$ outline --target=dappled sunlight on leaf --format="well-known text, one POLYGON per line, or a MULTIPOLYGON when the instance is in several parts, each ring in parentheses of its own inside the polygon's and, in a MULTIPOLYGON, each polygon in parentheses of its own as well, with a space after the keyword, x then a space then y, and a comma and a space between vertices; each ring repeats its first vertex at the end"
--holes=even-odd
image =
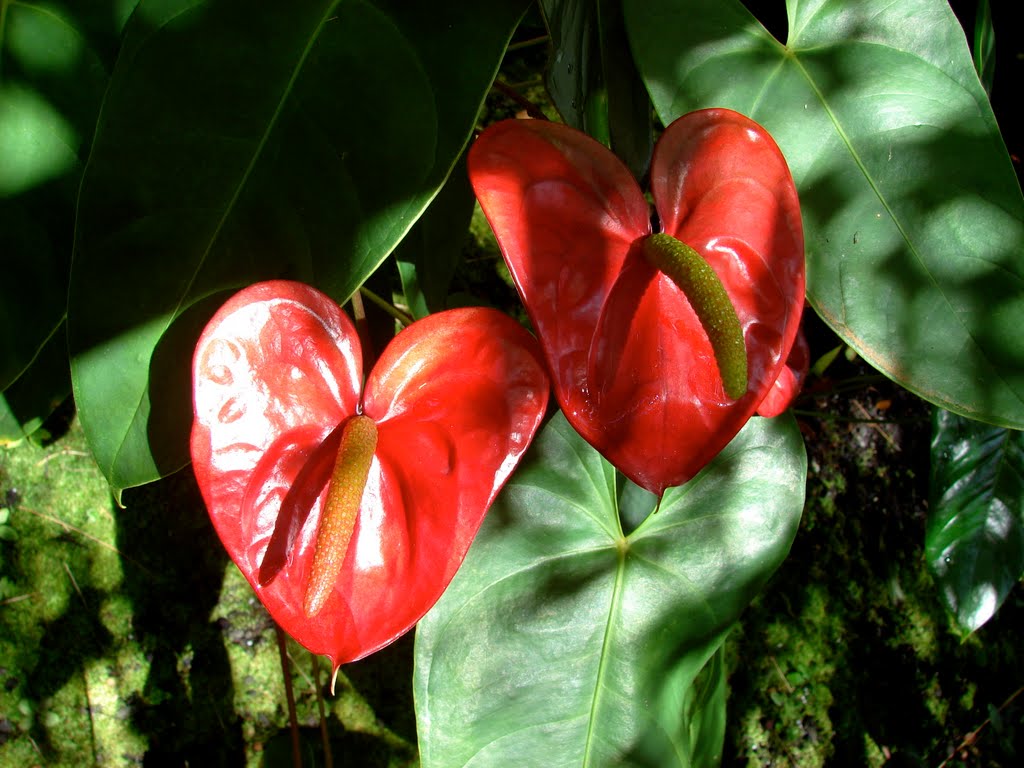
POLYGON ((0 166, 0 197, 10 197, 30 189, 48 180, 59 177, 76 166, 79 137, 55 108, 36 92, 18 87, 7 86, 0 89, 0 154, 5 160, 0 166))
POLYGON ((1024 201, 990 106, 974 70, 962 29, 945 3, 922 0, 791 4, 791 30, 785 47, 778 44, 738 2, 659 0, 653 3, 626 3, 627 19, 642 74, 663 122, 701 106, 728 106, 755 118, 771 132, 787 157, 800 193, 807 241, 808 297, 815 310, 871 364, 923 398, 960 413, 1010 427, 1024 427, 1024 339, 1004 330, 1024 325, 1024 273, 1020 267, 1024 237, 1024 201), (685 6, 693 23, 683 26, 666 23, 685 6))
POLYGON ((635 497, 630 503, 647 503, 647 518, 626 537, 620 526, 613 469, 558 414, 542 431, 518 472, 500 496, 448 591, 420 624, 417 636, 415 688, 423 766, 464 765, 471 759, 486 765, 542 765, 550 755, 567 754, 595 765, 616 765, 627 754, 644 765, 688 765, 692 753, 715 749, 717 705, 683 711, 683 701, 698 692, 688 689, 737 618, 789 550, 802 510, 806 462, 800 434, 791 418, 756 419, 690 484, 668 491, 657 513, 653 495, 635 497), (706 719, 708 732, 690 732, 706 719))

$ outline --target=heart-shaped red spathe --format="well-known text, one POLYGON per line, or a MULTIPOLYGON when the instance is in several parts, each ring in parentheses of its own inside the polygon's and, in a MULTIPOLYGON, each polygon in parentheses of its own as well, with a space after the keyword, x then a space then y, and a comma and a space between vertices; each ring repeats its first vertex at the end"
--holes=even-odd
POLYGON ((683 291, 643 257, 640 242, 653 232, 648 202, 628 170, 609 150, 583 133, 557 123, 535 120, 507 120, 488 127, 475 142, 468 157, 469 176, 542 344, 561 408, 577 431, 634 482, 657 494, 691 478, 737 434, 781 375, 798 330, 804 295, 804 257, 802 227, 796 190, 783 155, 766 131, 748 118, 726 109, 693 112, 670 124, 656 145, 651 168, 651 192, 662 230, 694 248, 715 270, 736 310, 743 332, 748 360, 748 392, 736 401, 725 394, 711 344, 683 291))
POLYGON ((529 445, 547 406, 549 383, 538 342, 511 318, 491 309, 469 308, 437 313, 413 324, 389 343, 362 387, 361 352, 353 324, 335 303, 319 291, 297 282, 274 281, 251 286, 232 297, 211 319, 196 348, 193 373, 195 418, 191 444, 194 470, 214 525, 228 552, 276 621, 307 649, 329 657, 335 667, 378 650, 408 630, 436 602, 461 563, 488 507, 529 445), (318 616, 306 618, 303 603, 319 523, 344 424, 358 412, 377 423, 378 440, 353 535, 333 592, 318 616))

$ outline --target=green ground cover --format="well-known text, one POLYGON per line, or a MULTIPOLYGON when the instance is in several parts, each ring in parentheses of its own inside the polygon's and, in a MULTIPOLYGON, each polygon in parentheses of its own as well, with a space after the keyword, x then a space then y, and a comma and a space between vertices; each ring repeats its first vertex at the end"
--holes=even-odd
MULTIPOLYGON (((220 546, 188 470, 124 495, 124 509, 115 506, 73 420, 66 432, 44 448, 28 441, 0 452, 0 764, 13 766, 150 765, 291 765, 287 704, 274 626, 220 546)), ((966 639, 957 634, 924 567, 922 544, 927 501, 927 408, 884 381, 848 397, 810 396, 801 403, 810 461, 809 501, 793 552, 729 640, 730 694, 725 764, 752 766, 938 765, 955 752, 954 765, 1011 767, 1021 758, 1024 706, 1020 698, 1003 706, 1024 680, 1019 638, 1024 602, 1016 591, 990 624, 966 639)), ((334 758, 339 765, 416 765, 410 636, 368 659, 344 668, 331 698, 324 664, 318 671, 334 758)), ((323 764, 313 659, 291 641, 287 644, 306 765, 323 764)))

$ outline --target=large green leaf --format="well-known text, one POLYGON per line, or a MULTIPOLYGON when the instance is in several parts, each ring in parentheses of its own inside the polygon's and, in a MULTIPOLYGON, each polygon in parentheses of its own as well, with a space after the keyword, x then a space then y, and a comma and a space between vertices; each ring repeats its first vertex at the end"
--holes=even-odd
POLYGON ((628 0, 626 8, 627 25, 639 67, 661 118, 667 122, 696 107, 725 106, 750 115, 772 132, 788 159, 801 195, 807 240, 808 297, 817 312, 871 364, 915 393, 950 410, 1001 426, 1024 427, 1024 252, 1024 200, 985 93, 978 80, 962 30, 944 0, 789 0, 789 42, 781 45, 735 0, 628 0))
POLYGON ((405 302, 413 318, 419 319, 431 313, 447 309, 452 278, 461 257, 473 211, 475 200, 466 170, 464 154, 445 184, 413 228, 395 251, 405 302))
POLYGON ((799 432, 792 418, 753 419, 719 457, 691 482, 667 492, 659 510, 625 535, 617 506, 616 472, 557 415, 546 427, 490 512, 464 563, 442 599, 418 626, 414 681, 422 764, 427 768, 438 766, 690 766, 720 754, 722 692, 720 658, 692 685, 742 611, 789 551, 803 507, 806 460, 799 432))
POLYGON ((421 3, 321 0, 253 5, 241 0, 147 0, 135 9, 112 77, 80 193, 68 317, 75 396, 82 422, 99 465, 115 490, 150 481, 185 464, 191 415, 188 369, 198 331, 228 291, 269 276, 302 279, 344 301, 394 248, 442 184, 467 141, 480 106, 526 0, 510 0, 471 7, 457 0, 421 3))
POLYGON ((621 0, 541 0, 540 5, 552 40, 553 52, 545 77, 548 90, 554 103, 567 124, 584 131, 610 147, 627 165, 637 178, 642 178, 646 173, 653 145, 650 102, 630 55, 622 14, 621 0))
POLYGON ((74 220, 74 202, 82 167, 114 57, 118 28, 111 1, 94 0, 63 7, 51 2, 0 2, 0 391, 6 390, 25 370, 62 323, 65 314, 74 220))
POLYGON ((947 605, 961 627, 971 633, 989 620, 1024 574, 1024 432, 989 426, 936 408, 933 420, 931 498, 925 544, 928 564, 937 581, 947 605))

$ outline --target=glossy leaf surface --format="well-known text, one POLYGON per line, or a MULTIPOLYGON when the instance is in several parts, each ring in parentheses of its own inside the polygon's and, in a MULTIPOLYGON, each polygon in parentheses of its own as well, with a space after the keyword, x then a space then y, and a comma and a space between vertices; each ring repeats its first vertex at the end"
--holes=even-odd
POLYGON ((205 322, 226 292, 262 279, 285 277, 310 281, 339 301, 347 298, 395 247, 436 193, 467 141, 482 100, 525 3, 511 0, 471 8, 454 0, 429 4, 311 0, 259 7, 237 0, 171 0, 140 3, 127 27, 81 187, 68 319, 76 402, 97 462, 115 489, 146 483, 187 463, 188 359, 205 322))
POLYGON ((787 553, 797 529, 803 505, 806 460, 799 432, 792 418, 752 419, 738 437, 688 485, 667 491, 659 508, 627 536, 620 525, 615 470, 558 415, 545 427, 515 475, 495 503, 464 564, 443 597, 417 628, 414 682, 422 765, 432 766, 683 766, 711 764, 722 741, 720 670, 707 669, 698 688, 691 686, 740 614, 787 553))
POLYGON ((653 144, 651 106, 630 54, 622 13, 621 3, 617 0, 541 0, 540 7, 550 33, 553 49, 545 80, 551 99, 567 124, 583 131, 611 148, 638 178, 646 174, 653 144))
POLYGON ((780 375, 798 329, 804 294, 803 249, 799 205, 785 161, 770 137, 755 124, 733 111, 709 110, 685 116, 668 128, 656 146, 652 162, 651 190, 663 230, 696 250, 716 272, 736 310, 744 334, 748 360, 748 392, 736 401, 726 396, 711 344, 682 289, 644 260, 639 243, 652 232, 648 204, 626 167, 596 141, 566 126, 542 121, 505 121, 488 128, 470 149, 469 173, 480 203, 490 222, 545 351, 560 404, 571 424, 632 480, 655 494, 689 479, 739 431, 780 375))
POLYGON ((867 361, 900 384, 941 407, 1000 426, 1024 428, 1024 248, 1024 199, 990 106, 973 65, 963 31, 945 0, 834 2, 787 0, 789 31, 785 46, 774 38, 735 0, 626 0, 626 17, 634 54, 657 111, 664 123, 701 106, 725 106, 747 114, 768 129, 784 151, 800 193, 807 243, 809 301, 826 322, 867 361))
POLYGON ((1021 432, 985 425, 936 408, 933 420, 931 498, 925 542, 926 557, 948 607, 961 627, 971 633, 987 622, 1024 575, 1024 436, 1021 432))
POLYGON ((435 314, 407 328, 386 348, 362 387, 361 352, 352 324, 332 300, 308 286, 283 280, 254 285, 231 298, 216 314, 200 338, 194 365, 195 423, 192 436, 193 467, 218 534, 233 559, 276 620, 301 644, 332 659, 335 666, 362 657, 386 644, 411 627, 436 600, 459 565, 489 505, 527 447, 545 411, 549 384, 535 339, 510 318, 489 309, 464 309, 435 314), (319 615, 309 620, 302 609, 317 530, 344 423, 359 411, 377 423, 378 441, 353 536, 332 595, 319 615))

